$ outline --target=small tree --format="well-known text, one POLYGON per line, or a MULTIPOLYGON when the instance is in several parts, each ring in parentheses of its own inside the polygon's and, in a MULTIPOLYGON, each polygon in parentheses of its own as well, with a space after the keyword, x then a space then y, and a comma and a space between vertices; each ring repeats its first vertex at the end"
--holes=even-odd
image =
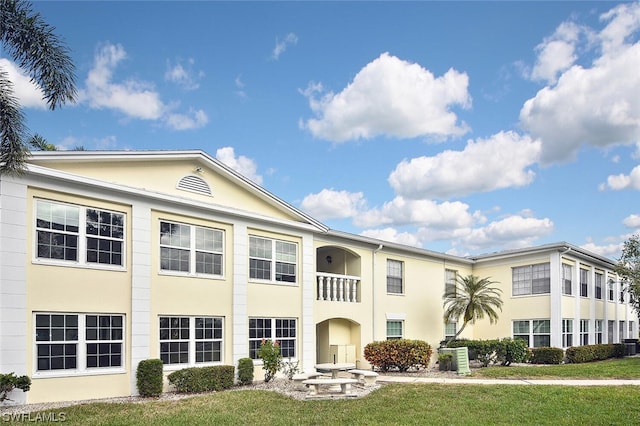
POLYGON ((456 322, 461 316, 463 321, 462 325, 455 335, 450 341, 455 340, 462 332, 469 323, 475 323, 476 320, 481 319, 486 315, 492 324, 498 321, 498 314, 496 310, 502 310, 501 290, 491 286, 498 283, 493 281, 488 278, 481 278, 473 275, 469 275, 465 277, 456 277, 456 286, 446 286, 443 297, 444 301, 444 322, 456 322))
POLYGON ((264 338, 256 355, 263 360, 263 369, 265 372, 265 382, 268 382, 273 379, 282 366, 282 356, 280 350, 280 346, 278 342, 273 342, 264 338))
POLYGON ((615 267, 615 271, 621 278, 626 291, 630 294, 630 303, 638 316, 640 317, 640 234, 635 234, 625 241, 620 259, 615 267))
POLYGON ((0 374, 0 403, 6 400, 9 400, 8 395, 15 389, 20 389, 26 392, 30 390, 31 380, 27 375, 20 376, 16 376, 13 372, 6 374, 0 374))

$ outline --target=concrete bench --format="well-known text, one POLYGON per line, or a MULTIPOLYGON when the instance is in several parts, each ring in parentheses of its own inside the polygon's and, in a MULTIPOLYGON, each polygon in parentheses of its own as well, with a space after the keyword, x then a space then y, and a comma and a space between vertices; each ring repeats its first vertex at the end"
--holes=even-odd
POLYGON ((353 378, 366 385, 371 385, 375 384, 378 376, 376 372, 369 370, 361 370, 355 369, 347 371, 352 374, 353 378))
POLYGON ((305 380, 318 378, 323 376, 323 373, 322 373, 315 371, 311 371, 309 372, 298 373, 294 375, 293 375, 292 379, 297 385, 306 387, 308 386, 302 384, 305 380))
POLYGON ((329 377, 324 379, 307 379, 302 382, 303 384, 308 386, 310 391, 310 395, 318 395, 320 388, 324 386, 328 387, 339 386, 341 394, 349 395, 351 392, 351 385, 359 382, 355 379, 343 378, 330 379, 329 377))

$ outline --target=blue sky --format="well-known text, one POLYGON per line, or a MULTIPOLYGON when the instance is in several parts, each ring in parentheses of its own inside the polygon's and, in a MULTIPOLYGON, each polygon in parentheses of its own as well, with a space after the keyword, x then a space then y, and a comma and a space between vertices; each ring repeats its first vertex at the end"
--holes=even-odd
POLYGON ((200 149, 230 165, 277 196, 336 229, 463 256, 562 241, 567 241, 617 260, 622 242, 640 229, 640 2, 64 2, 46 1, 32 5, 67 43, 75 63, 79 94, 77 103, 52 112, 45 109, 37 89, 24 78, 0 47, 0 66, 10 71, 30 129, 61 149, 117 150, 200 149))

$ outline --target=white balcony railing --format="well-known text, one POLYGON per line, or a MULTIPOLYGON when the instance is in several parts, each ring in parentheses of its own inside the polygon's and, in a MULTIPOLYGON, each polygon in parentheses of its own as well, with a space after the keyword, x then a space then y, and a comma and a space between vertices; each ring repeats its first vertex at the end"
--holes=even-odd
POLYGON ((358 299, 360 282, 360 277, 317 272, 317 300, 353 303, 359 303, 358 299))

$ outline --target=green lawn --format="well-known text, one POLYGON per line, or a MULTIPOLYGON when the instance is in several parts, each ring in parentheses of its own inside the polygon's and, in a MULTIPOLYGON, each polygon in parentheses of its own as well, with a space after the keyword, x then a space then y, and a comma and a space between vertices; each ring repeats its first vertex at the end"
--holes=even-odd
MULTIPOLYGON (((640 424, 640 386, 600 387, 543 386, 523 385, 473 385, 387 384, 363 398, 344 400, 295 400, 274 392, 254 390, 228 391, 176 401, 153 401, 137 404, 117 404, 97 403, 52 410, 65 413, 66 424, 99 425, 258 425, 473 425, 635 425, 640 424)), ((624 359, 577 365, 485 368, 474 372, 474 376, 498 377, 593 378, 603 377, 640 378, 640 358, 624 359)))

